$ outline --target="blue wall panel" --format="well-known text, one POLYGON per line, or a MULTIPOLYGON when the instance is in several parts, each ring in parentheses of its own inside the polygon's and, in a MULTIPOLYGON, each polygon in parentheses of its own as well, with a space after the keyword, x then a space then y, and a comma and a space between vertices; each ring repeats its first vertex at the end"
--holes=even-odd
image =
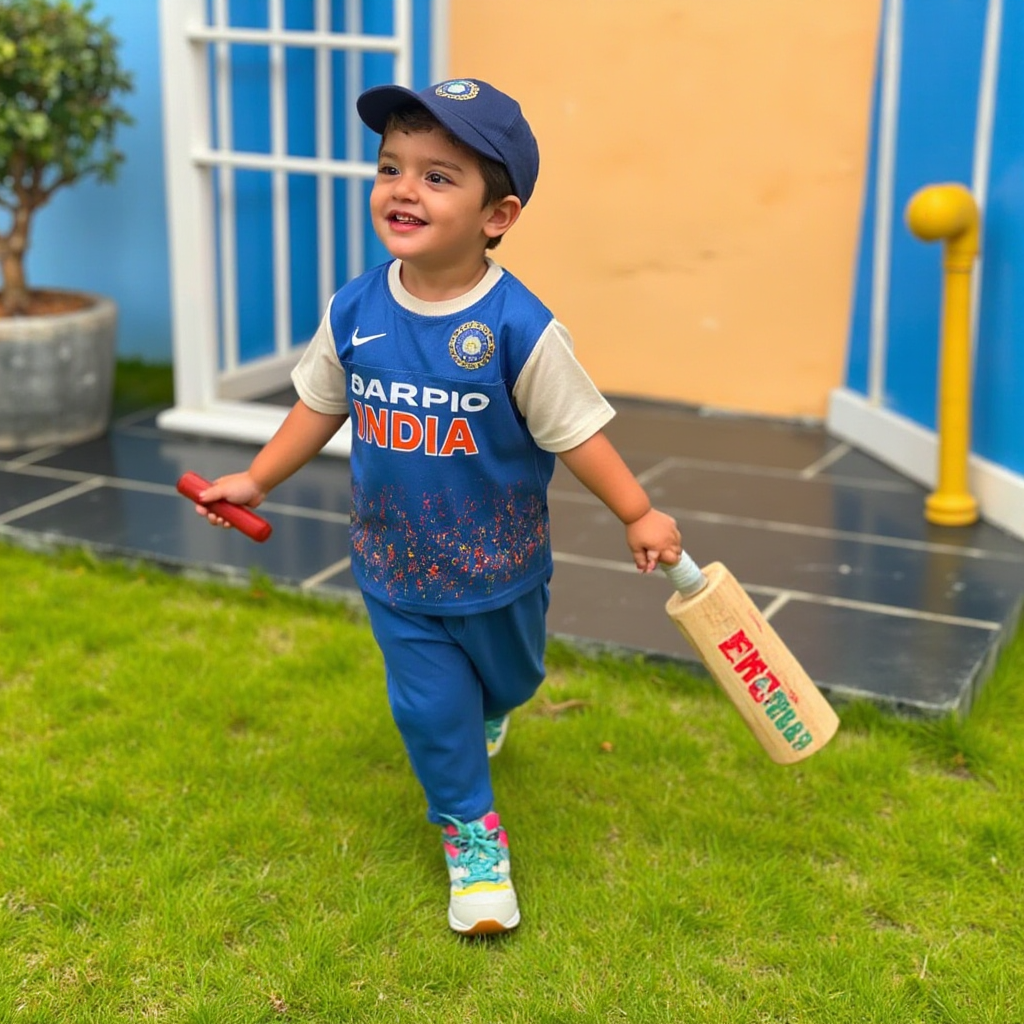
POLYGON ((973 445, 978 454, 1019 473, 1024 473, 1024 276, 1024 115, 1024 0, 1013 0, 1005 4, 993 144, 983 237, 984 257, 981 267, 982 289, 976 352, 973 445))
MULTIPOLYGON (((289 174, 288 181, 290 252, 290 319, 293 339, 311 338, 320 320, 318 288, 319 263, 317 229, 318 208, 316 177, 304 174, 289 174)), ((316 55, 312 49, 290 48, 285 53, 287 88, 287 120, 288 128, 287 151, 291 156, 316 157, 316 124, 315 113, 316 55)), ((313 6, 306 0, 288 0, 285 7, 285 27, 294 30, 312 30, 316 27, 313 6)))
POLYGON ((846 387, 863 394, 867 394, 869 383, 869 356, 871 325, 874 219, 874 214, 877 198, 877 170, 881 83, 879 71, 881 67, 881 32, 879 38, 871 111, 869 147, 859 241, 855 273, 850 339, 848 350, 846 387))
POLYGON ((27 268, 30 285, 83 289, 114 297, 119 309, 118 355, 170 362, 171 352, 169 262, 164 180, 159 38, 156 1, 141 3, 137 0, 96 0, 95 14, 112 19, 112 28, 121 41, 122 64, 135 75, 135 89, 125 102, 136 123, 118 132, 118 144, 127 155, 116 185, 103 185, 90 178, 60 191, 35 219, 27 268))
MULTIPOLYGON (((976 122, 984 69, 986 18, 1002 11, 989 174, 977 189, 984 201, 972 412, 972 449, 976 454, 1015 472, 1024 474, 1024 298, 1024 118, 1021 113, 1024 90, 1024 0, 904 0, 897 141, 886 331, 887 353, 883 406, 927 428, 935 429, 942 287, 942 244, 927 244, 913 237, 904 224, 905 204, 919 187, 952 180, 972 186, 976 145, 976 122)), ((879 191, 887 184, 876 180, 875 165, 880 126, 877 95, 882 72, 879 64, 872 122, 871 151, 851 319, 846 386, 866 395, 870 376, 869 358, 875 211, 879 191)))
POLYGON ((985 5, 963 0, 907 0, 904 6, 903 47, 895 177, 885 401, 887 407, 933 429, 935 422, 936 386, 940 331, 941 248, 917 240, 906 227, 902 215, 910 198, 920 187, 947 180, 971 184, 977 102, 985 19, 985 5))
MULTIPOLYGON (((274 350, 273 238, 270 175, 264 171, 239 170, 234 173, 236 200, 236 229, 239 353, 241 361, 272 354, 274 350)), ((269 53, 265 47, 230 44, 233 149, 269 155, 271 151, 269 53)), ((232 27, 266 28, 268 24, 266 0, 230 0, 229 23, 232 27)))

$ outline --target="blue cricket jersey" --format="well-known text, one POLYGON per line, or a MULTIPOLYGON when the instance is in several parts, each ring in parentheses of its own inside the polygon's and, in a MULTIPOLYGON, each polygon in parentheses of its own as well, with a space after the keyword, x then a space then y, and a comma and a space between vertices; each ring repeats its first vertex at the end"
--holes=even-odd
POLYGON ((513 399, 511 390, 553 314, 507 270, 478 302, 453 314, 423 315, 401 306, 390 293, 387 263, 346 284, 331 300, 329 320, 339 360, 345 370, 352 423, 351 469, 353 493, 351 540, 353 572, 361 588, 375 597, 403 610, 444 614, 481 612, 505 605, 550 577, 552 569, 547 493, 556 458, 536 445, 513 399))

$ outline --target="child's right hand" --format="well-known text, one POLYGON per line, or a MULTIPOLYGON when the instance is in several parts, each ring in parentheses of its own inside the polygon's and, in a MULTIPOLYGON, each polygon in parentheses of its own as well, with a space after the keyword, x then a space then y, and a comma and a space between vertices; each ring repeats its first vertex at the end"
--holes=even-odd
POLYGON ((220 477, 200 494, 200 500, 205 504, 196 504, 196 513, 207 518, 211 524, 229 528, 231 524, 205 506, 206 504, 219 500, 225 500, 234 504, 256 509, 265 499, 266 495, 247 471, 220 477))

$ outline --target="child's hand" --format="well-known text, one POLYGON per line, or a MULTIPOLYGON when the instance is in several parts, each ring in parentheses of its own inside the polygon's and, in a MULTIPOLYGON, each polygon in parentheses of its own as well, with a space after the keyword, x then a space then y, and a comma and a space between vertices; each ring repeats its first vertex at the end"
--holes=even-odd
MULTIPOLYGON (((225 500, 235 504, 255 508, 267 497, 247 471, 218 478, 205 490, 200 495, 201 501, 207 504, 217 500, 225 500)), ((224 519, 208 509, 204 504, 196 504, 196 512, 208 519, 211 524, 230 528, 230 524, 224 519)))
POLYGON ((626 526, 626 539, 638 569, 642 572, 647 573, 654 571, 659 563, 676 564, 682 552, 681 536, 674 518, 653 508, 644 515, 626 526))

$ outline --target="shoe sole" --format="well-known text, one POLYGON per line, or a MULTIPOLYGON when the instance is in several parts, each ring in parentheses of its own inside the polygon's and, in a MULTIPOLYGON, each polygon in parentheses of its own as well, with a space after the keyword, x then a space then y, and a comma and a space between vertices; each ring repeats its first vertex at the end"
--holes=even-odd
POLYGON ((520 915, 518 911, 513 918, 506 924, 495 919, 484 919, 476 922, 468 928, 456 921, 449 915, 449 924, 452 930, 461 935, 472 936, 492 935, 504 933, 517 927, 520 922, 520 915))

